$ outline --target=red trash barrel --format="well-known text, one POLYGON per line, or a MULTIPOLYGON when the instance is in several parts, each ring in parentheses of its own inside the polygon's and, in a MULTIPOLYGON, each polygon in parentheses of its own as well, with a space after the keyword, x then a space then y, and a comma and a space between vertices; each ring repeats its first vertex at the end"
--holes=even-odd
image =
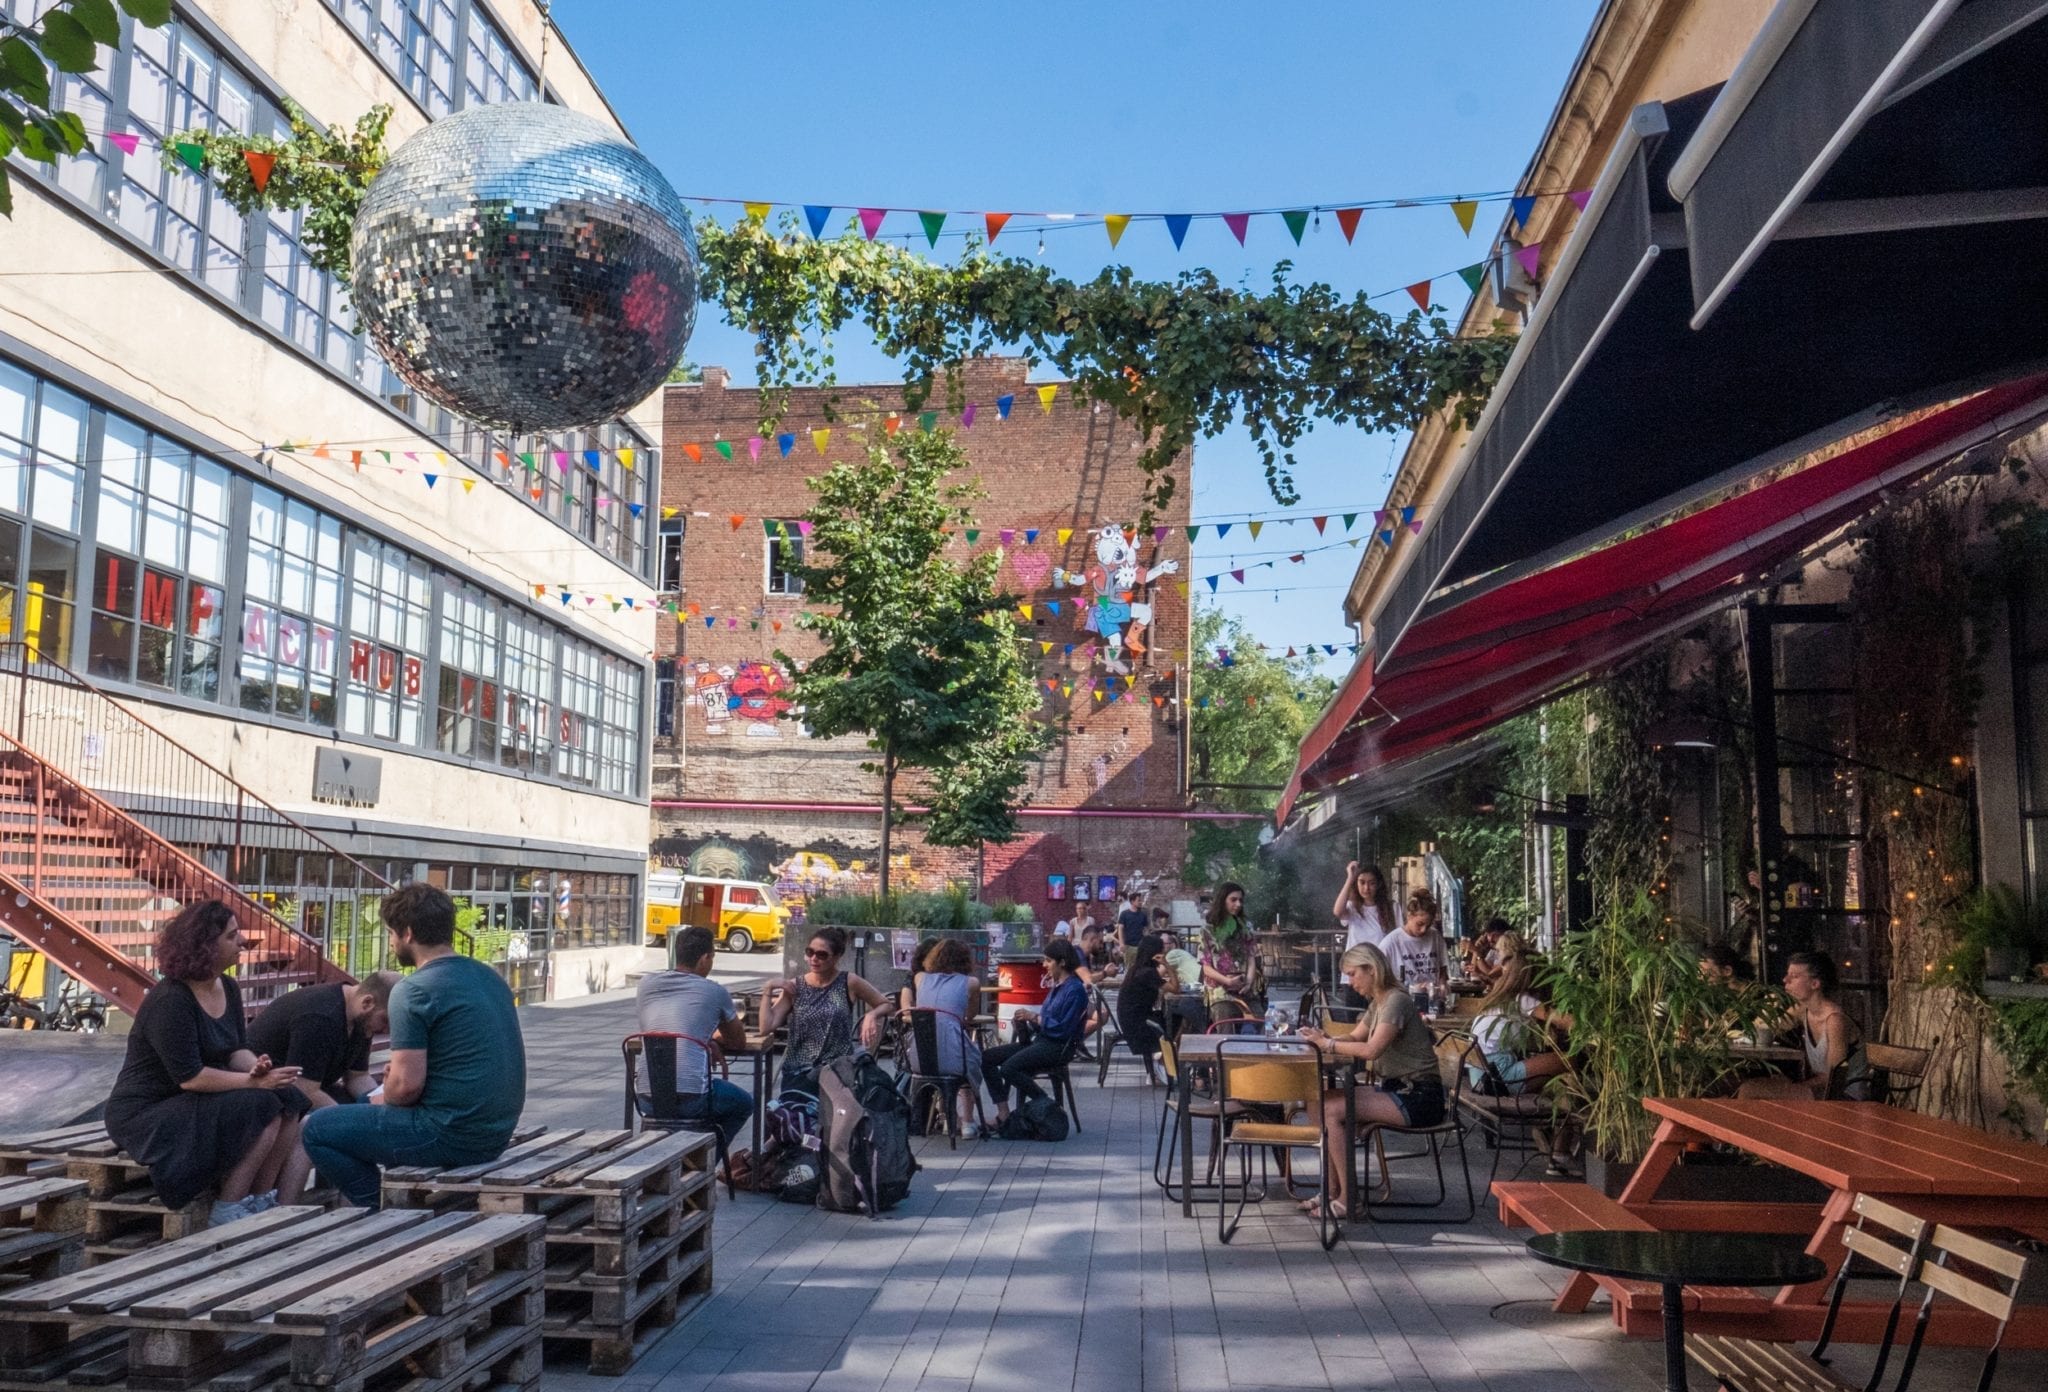
POLYGON ((997 957, 998 983, 998 1038, 1004 1042, 1011 1042, 1013 1038, 1010 1021, 1021 1010, 1036 1010, 1043 1005, 1047 997, 1041 956, 1034 954, 1005 955, 997 957))

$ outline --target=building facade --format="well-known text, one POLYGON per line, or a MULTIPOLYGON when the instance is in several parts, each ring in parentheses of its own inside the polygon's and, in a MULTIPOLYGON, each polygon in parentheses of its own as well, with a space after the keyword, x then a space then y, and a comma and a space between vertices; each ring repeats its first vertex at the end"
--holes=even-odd
MULTIPOLYGON (((1041 713, 1061 734, 1028 785, 1020 839, 979 853, 926 847, 912 829, 898 840, 891 886, 907 890, 974 884, 985 899, 1029 904, 1049 926, 1086 891, 1091 903, 1132 881, 1173 887, 1186 847, 1187 488, 1140 533, 1143 482, 1133 431, 1106 408, 1075 401, 1060 383, 1030 383, 1022 360, 971 361, 963 370, 961 408, 932 410, 931 425, 956 430, 983 496, 958 548, 1001 547, 1000 581, 1025 604, 1043 698, 1041 713)), ((731 387, 724 369, 705 368, 702 382, 666 389, 663 579, 680 610, 659 632, 654 852, 658 860, 704 873, 776 881, 786 899, 873 889, 879 848, 879 779, 859 766, 873 756, 860 739, 811 740, 788 700, 780 653, 799 664, 817 649, 795 621, 807 602, 782 558, 802 554, 799 520, 812 504, 806 480, 881 440, 892 417, 900 430, 922 428, 896 386, 839 388, 840 419, 828 423, 821 390, 793 391, 778 438, 758 439, 759 392, 731 387)))
MULTIPOLYGON (((0 227, 0 637, 31 659, 62 664, 332 843, 340 857, 270 857, 244 886, 319 937, 358 923, 371 875, 445 885, 529 998, 618 986, 642 939, 652 621, 644 610, 562 604, 535 584, 644 592, 653 574, 659 452, 653 411, 574 436, 503 438, 417 399, 354 328, 344 287, 305 261, 300 214, 240 216, 203 180, 164 158, 164 142, 186 128, 282 134, 290 103, 323 125, 348 125, 377 103, 390 103, 392 149, 435 117, 481 102, 547 100, 617 123, 558 31, 543 36, 544 15, 527 0, 184 0, 163 29, 124 24, 123 41, 95 73, 61 77, 56 104, 82 117, 90 143, 54 168, 16 164, 14 215, 0 227), (329 775, 338 752, 352 772, 342 787, 329 775)), ((0 17, 32 19, 39 0, 0 0, 0 17)))

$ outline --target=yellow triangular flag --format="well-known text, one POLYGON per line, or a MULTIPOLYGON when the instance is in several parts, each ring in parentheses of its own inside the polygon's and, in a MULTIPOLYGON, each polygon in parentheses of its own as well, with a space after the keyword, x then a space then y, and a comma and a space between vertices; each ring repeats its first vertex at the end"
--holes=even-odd
POLYGON ((1042 655, 1049 655, 1053 645, 1050 641, 1041 641, 1039 645, 1041 648, 1042 655))
POLYGON ((1058 543, 1063 546, 1067 544, 1072 534, 1072 529, 1062 528, 1057 530, 1056 534, 1058 543))
POLYGON ((1129 215, 1115 214, 1105 215, 1105 224, 1112 249, 1116 246, 1131 219, 1129 215))
POLYGON ((460 481, 463 490, 466 494, 472 491, 474 486, 474 480, 465 478, 460 481))
POLYGON ((1037 394, 1041 404, 1041 408, 1044 413, 1049 414, 1052 408, 1053 402, 1058 390, 1058 384, 1044 384, 1037 388, 1037 394))
POLYGON ((815 450, 821 455, 825 453, 828 446, 831 432, 829 428, 822 428, 812 430, 811 435, 815 450))
POLYGON ((1184 598, 1189 592, 1189 585, 1185 582, 1175 582, 1180 593, 1184 598))
POLYGON ((750 201, 744 203, 746 216, 757 221, 765 220, 771 211, 772 205, 766 202, 754 202, 750 201))
POLYGON ((438 466, 445 467, 447 463, 447 457, 445 453, 440 451, 436 451, 435 456, 438 466))
POLYGON ((1103 691, 1099 688, 1094 691, 1094 699, 1100 701, 1103 699, 1104 695, 1103 691))
POLYGON ((1029 621, 1032 617, 1032 605, 1028 604, 1020 604, 1018 608, 1020 615, 1024 620, 1029 621))
POLYGON ((1071 685, 1063 685, 1062 690, 1063 696, 1071 698, 1073 688, 1071 685))
POLYGON ((672 518, 679 514, 681 508, 672 506, 664 506, 661 510, 661 514, 664 519, 672 518))
POLYGON ((1472 232, 1478 205, 1477 200, 1457 200, 1449 205, 1464 232, 1469 236, 1472 232))
POLYGON ((1250 521, 1248 524, 1248 530, 1252 538, 1256 541, 1264 525, 1263 521, 1250 521))
POLYGON ((629 469, 633 468, 635 452, 631 447, 617 450, 617 456, 622 466, 629 469))

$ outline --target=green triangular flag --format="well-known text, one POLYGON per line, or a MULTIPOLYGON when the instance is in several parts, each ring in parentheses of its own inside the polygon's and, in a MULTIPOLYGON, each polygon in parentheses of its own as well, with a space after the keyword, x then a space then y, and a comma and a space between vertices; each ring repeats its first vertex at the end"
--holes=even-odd
POLYGON ((204 148, 199 144, 181 141, 176 143, 174 147, 177 156, 195 174, 203 172, 205 156, 204 148))
POLYGON ((937 239, 947 216, 944 212, 927 212, 917 214, 930 246, 935 248, 937 239))
POLYGON ((771 537, 780 535, 781 525, 779 521, 772 519, 764 519, 764 533, 771 537))
POLYGON ((1485 263, 1481 262, 1462 268, 1457 273, 1466 284, 1470 292, 1478 294, 1485 277, 1485 263))
POLYGON ((979 529, 966 529, 964 533, 967 542, 970 546, 976 544, 980 533, 979 529))
POLYGON ((937 419, 937 412, 924 412, 919 417, 920 430, 929 434, 935 427, 937 419))
POLYGON ((1297 245, 1301 243, 1302 238, 1310 214, 1305 210, 1282 211, 1282 218, 1297 245))
POLYGON ((721 456, 729 462, 732 458, 732 446, 731 442, 720 440, 715 442, 715 447, 721 456))
POLYGON ((1200 525, 1191 525, 1184 528, 1190 542, 1196 540, 1200 529, 1200 525))
POLYGON ((1349 531, 1359 514, 1354 513, 1342 515, 1342 519, 1345 529, 1349 531))
POLYGON ((523 452, 518 456, 527 471, 531 472, 536 468, 535 457, 533 453, 529 452, 523 452))

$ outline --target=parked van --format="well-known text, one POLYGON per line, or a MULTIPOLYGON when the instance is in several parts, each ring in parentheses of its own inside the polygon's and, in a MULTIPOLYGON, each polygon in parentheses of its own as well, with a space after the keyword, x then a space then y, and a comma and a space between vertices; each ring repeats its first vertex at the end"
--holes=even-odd
POLYGON ((682 875, 671 871, 656 871, 648 878, 647 938, 650 945, 661 946, 676 926, 703 926, 711 930, 720 949, 742 952, 779 945, 791 914, 779 901, 772 886, 761 882, 682 875))

